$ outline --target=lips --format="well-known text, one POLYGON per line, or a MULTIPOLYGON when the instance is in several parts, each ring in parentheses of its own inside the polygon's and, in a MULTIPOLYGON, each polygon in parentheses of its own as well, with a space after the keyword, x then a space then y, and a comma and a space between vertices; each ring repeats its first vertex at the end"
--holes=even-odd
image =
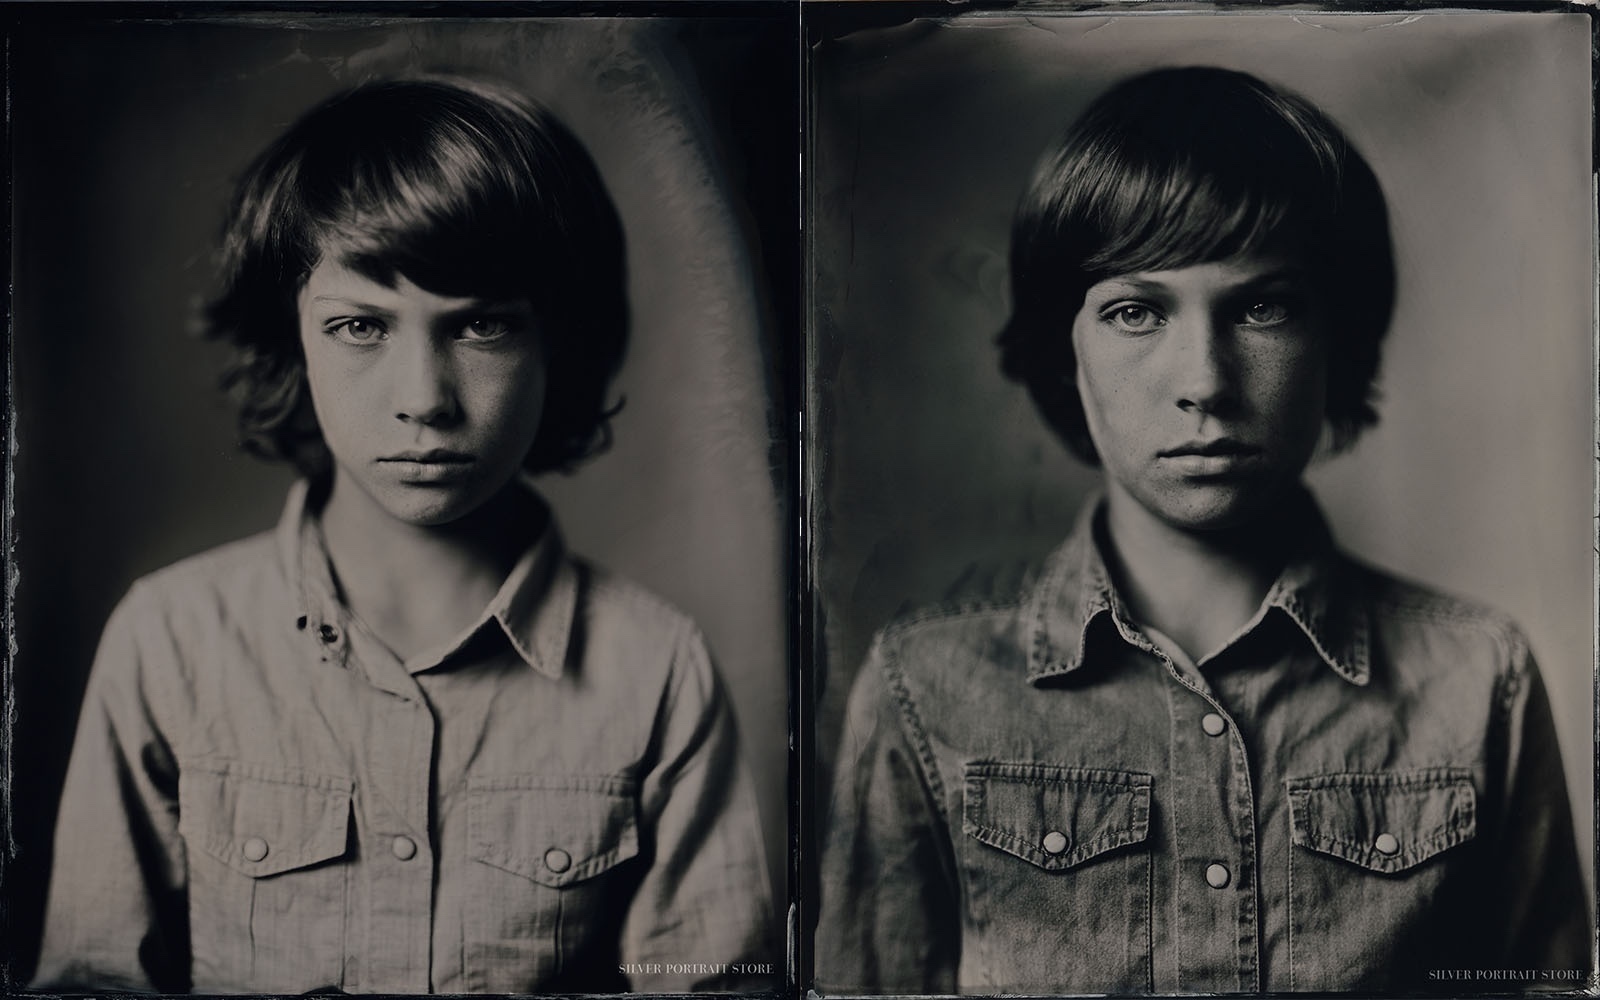
POLYGON ((1231 438, 1219 438, 1205 441, 1195 440, 1158 453, 1160 457, 1200 456, 1204 457, 1221 456, 1240 456, 1258 453, 1263 449, 1231 438))
POLYGON ((431 449, 397 453, 377 460, 379 465, 389 470, 398 482, 411 486, 428 488, 448 486, 471 478, 475 457, 470 454, 443 449, 431 449))
POLYGON ((1207 440, 1193 440, 1158 453, 1159 457, 1177 469, 1182 475, 1201 478, 1210 477, 1224 477, 1247 470, 1263 453, 1263 448, 1230 438, 1218 438, 1207 440))
POLYGON ((422 451, 409 451, 379 458, 378 462, 430 465, 445 465, 468 464, 475 460, 472 455, 445 449, 434 449, 422 451))

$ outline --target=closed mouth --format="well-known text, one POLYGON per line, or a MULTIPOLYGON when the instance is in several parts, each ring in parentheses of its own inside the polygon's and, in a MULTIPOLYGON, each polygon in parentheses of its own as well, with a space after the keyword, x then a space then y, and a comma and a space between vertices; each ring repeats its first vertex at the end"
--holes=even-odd
POLYGON ((438 465, 467 464, 474 461, 474 457, 469 454, 442 449, 404 452, 378 459, 379 462, 438 465))
POLYGON ((1208 441, 1192 441, 1158 453, 1160 457, 1173 457, 1196 456, 1204 457, 1227 456, 1244 456, 1259 453, 1262 448, 1229 438, 1221 438, 1208 441))

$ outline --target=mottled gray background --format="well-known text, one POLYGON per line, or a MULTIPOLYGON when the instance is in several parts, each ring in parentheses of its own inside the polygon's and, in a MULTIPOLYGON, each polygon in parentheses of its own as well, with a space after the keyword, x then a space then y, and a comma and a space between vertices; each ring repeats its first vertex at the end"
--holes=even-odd
POLYGON ((615 388, 628 402, 614 424, 616 446, 572 477, 543 480, 572 548, 655 589, 699 620, 732 692, 750 769, 757 779, 775 888, 782 900, 786 821, 787 567, 783 357, 797 330, 797 27, 793 18, 722 19, 398 22, 341 19, 31 24, 13 34, 11 75, 15 147, 13 394, 15 424, 15 659, 10 801, 15 854, 6 867, 5 941, 14 974, 26 974, 34 958, 54 811, 86 672, 106 615, 134 578, 184 556, 275 524, 291 474, 236 450, 232 412, 215 385, 223 350, 192 337, 191 320, 212 279, 211 255, 232 181, 260 148, 314 102, 364 79, 432 68, 497 74, 551 105, 591 149, 627 228, 633 321, 629 358, 615 388))
POLYGON ((1584 15, 1470 14, 1351 16, 1286 11, 1263 14, 969 17, 853 31, 821 30, 811 52, 815 104, 810 215, 815 237, 811 435, 817 593, 819 810, 827 808, 827 765, 837 744, 843 699, 872 632, 905 607, 935 601, 960 579, 1055 547, 1099 475, 1072 460, 1038 420, 1023 389, 1001 379, 992 340, 1008 316, 1006 262, 1010 216, 1038 154, 1112 82, 1158 65, 1209 64, 1246 70, 1318 101, 1345 127, 1386 186, 1398 256, 1400 300, 1386 348, 1380 425, 1349 454, 1317 465, 1309 476, 1343 545, 1380 566, 1507 610, 1527 629, 1551 691, 1587 877, 1593 885, 1594 403, 1590 213, 1590 27, 1584 15))

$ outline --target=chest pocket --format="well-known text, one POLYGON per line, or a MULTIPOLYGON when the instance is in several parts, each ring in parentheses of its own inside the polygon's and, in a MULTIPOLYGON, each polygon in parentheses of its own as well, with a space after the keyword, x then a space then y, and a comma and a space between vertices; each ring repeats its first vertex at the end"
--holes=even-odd
POLYGON ((349 872, 346 864, 353 783, 346 778, 272 766, 208 761, 184 764, 179 783, 179 831, 187 845, 193 987, 198 991, 298 992, 341 983, 349 872))
MULTIPOLYGON (((1451 924, 1445 917, 1462 904, 1454 897, 1470 858, 1457 848, 1476 836, 1476 796, 1469 768, 1440 767, 1407 771, 1316 775, 1287 779, 1292 843, 1289 875, 1291 902, 1290 960, 1294 989, 1352 989, 1386 986, 1411 977, 1404 970, 1424 958, 1435 968, 1452 942, 1422 937, 1451 924), (1363 970, 1383 969, 1391 977, 1382 982, 1352 979, 1363 970)), ((1413 970, 1418 981, 1426 969, 1413 970)))
POLYGON ((1385 774, 1337 774, 1287 780, 1294 844, 1375 872, 1394 875, 1426 862, 1439 853, 1474 837, 1476 825, 1475 798, 1470 771, 1453 769, 1385 774))
POLYGON ((1150 823, 1152 776, 1135 772, 1026 763, 976 762, 966 764, 962 809, 962 858, 969 915, 977 940, 977 963, 963 959, 963 976, 981 980, 984 987, 1011 992, 1138 992, 1151 990, 1149 939, 1151 861, 1146 845, 1150 823))
POLYGON ((616 942, 641 866, 627 864, 641 854, 636 785, 632 777, 515 775, 473 777, 468 785, 469 845, 474 861, 466 922, 467 975, 473 991, 504 993, 527 992, 535 982, 559 982, 577 989, 615 984, 570 981, 574 969, 615 969, 616 942))

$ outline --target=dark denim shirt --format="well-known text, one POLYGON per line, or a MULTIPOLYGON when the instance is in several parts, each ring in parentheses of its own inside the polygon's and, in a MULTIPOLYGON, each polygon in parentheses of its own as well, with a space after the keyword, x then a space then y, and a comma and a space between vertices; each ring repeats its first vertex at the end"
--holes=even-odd
POLYGON ((1112 584, 1096 541, 1092 510, 1019 599, 919 614, 882 631, 852 691, 824 845, 816 965, 818 986, 830 992, 1178 992, 1519 989, 1528 979, 1459 980, 1467 970, 1579 972, 1590 968, 1590 929, 1562 770, 1545 692, 1522 633, 1505 617, 1394 579, 1340 555, 1309 501, 1305 539, 1249 624, 1198 666, 1156 644, 1133 620, 1112 584))
POLYGON ((107 625, 89 684, 61 805, 38 985, 42 988, 284 993, 334 988, 353 993, 671 991, 774 983, 752 972, 772 967, 768 881, 752 785, 740 763, 732 716, 698 628, 654 595, 569 557, 553 524, 523 557, 480 618, 452 642, 400 661, 340 602, 317 520, 302 485, 294 489, 279 529, 184 561, 136 583, 107 625))

